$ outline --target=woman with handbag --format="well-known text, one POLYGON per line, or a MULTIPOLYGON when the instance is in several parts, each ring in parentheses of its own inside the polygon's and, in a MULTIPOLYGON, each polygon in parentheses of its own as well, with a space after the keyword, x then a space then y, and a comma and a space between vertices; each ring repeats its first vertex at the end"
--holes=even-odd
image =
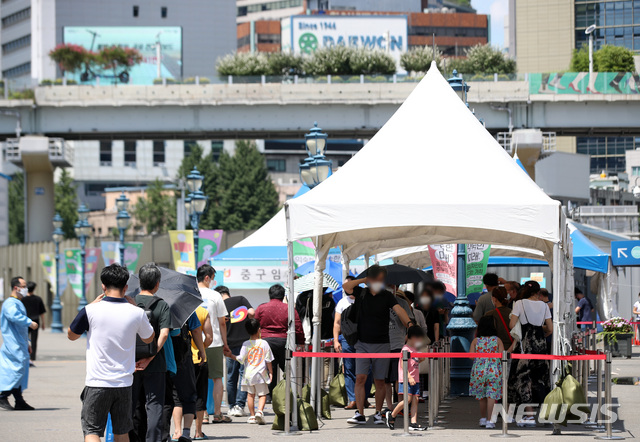
MULTIPOLYGON (((539 299, 540 285, 534 281, 529 281, 524 286, 521 293, 522 299, 514 303, 510 321, 512 332, 519 326, 521 330, 520 341, 516 348, 514 353, 531 354, 546 354, 547 345, 545 337, 552 333, 552 322, 549 307, 539 299)), ((542 404, 551 387, 548 361, 540 360, 519 359, 513 361, 509 378, 509 389, 508 398, 510 404, 542 404)), ((534 416, 527 416, 518 421, 518 426, 535 426, 536 422, 534 416)), ((533 411, 532 407, 526 407, 527 412, 533 411)))

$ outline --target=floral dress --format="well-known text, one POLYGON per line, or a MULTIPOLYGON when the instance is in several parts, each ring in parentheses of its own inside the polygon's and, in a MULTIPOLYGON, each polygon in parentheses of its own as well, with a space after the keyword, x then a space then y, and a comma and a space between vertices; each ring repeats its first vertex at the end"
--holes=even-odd
MULTIPOLYGON (((474 396, 478 399, 490 398, 497 400, 501 399, 502 395, 502 381, 501 364, 499 358, 476 358, 473 363, 469 387, 469 395, 474 396)), ((476 353, 499 353, 498 341, 498 337, 478 337, 476 344, 476 353)))

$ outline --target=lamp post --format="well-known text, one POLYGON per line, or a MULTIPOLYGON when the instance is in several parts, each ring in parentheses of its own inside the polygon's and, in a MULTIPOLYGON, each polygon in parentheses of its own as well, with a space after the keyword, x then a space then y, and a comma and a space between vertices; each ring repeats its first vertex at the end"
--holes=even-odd
POLYGON ((60 258, 59 249, 60 242, 65 238, 62 229, 63 220, 57 212, 53 219, 53 223, 54 231, 52 237, 55 244, 55 296, 51 307, 52 313, 52 320, 51 329, 53 333, 63 333, 63 326, 61 320, 62 305, 60 301, 59 282, 59 262, 60 258))
POLYGON ((190 192, 187 199, 185 201, 185 209, 190 218, 190 223, 194 233, 194 254, 196 265, 197 267, 198 257, 198 236, 200 219, 205 210, 208 198, 204 194, 201 189, 204 181, 204 176, 194 167, 187 177, 187 186, 190 192))
POLYGON ((332 169, 332 162, 325 157, 324 153, 326 148, 328 135, 319 128, 315 122, 314 127, 310 129, 309 133, 305 135, 305 146, 308 156, 300 166, 300 177, 302 182, 309 188, 313 188, 328 178, 332 169))
POLYGON ((125 246, 124 242, 126 229, 129 227, 130 221, 130 216, 127 211, 129 202, 130 201, 125 194, 123 190, 122 193, 116 200, 116 208, 118 213, 116 217, 117 225, 119 232, 119 248, 120 264, 125 267, 125 246))
POLYGON ((78 220, 74 226, 75 234, 79 239, 81 250, 81 298, 78 307, 78 311, 82 310, 87 304, 85 282, 85 275, 86 271, 85 267, 86 257, 86 241, 92 232, 92 227, 88 221, 89 209, 82 203, 78 210, 78 220))
POLYGON ((591 81, 592 73, 593 75, 593 33, 596 29, 597 28, 595 24, 591 24, 585 31, 585 34, 587 34, 589 38, 589 42, 588 46, 589 50, 589 81, 591 81))
MULTIPOLYGON (((451 334, 451 352, 469 352, 471 342, 475 334, 476 324, 472 317, 472 310, 466 294, 466 244, 458 244, 457 249, 457 297, 451 312, 451 319, 447 327, 451 334)), ((468 394, 468 388, 472 361, 464 359, 452 359, 450 372, 451 380, 451 394, 468 394)), ((459 76, 455 69, 452 77, 447 80, 453 89, 468 107, 467 98, 468 86, 463 78, 459 76)))

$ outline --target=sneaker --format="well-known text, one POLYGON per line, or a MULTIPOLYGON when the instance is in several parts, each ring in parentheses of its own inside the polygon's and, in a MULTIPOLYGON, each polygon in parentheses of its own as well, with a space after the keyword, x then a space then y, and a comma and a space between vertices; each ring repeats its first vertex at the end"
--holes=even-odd
POLYGON ((247 423, 250 424, 256 424, 257 422, 256 416, 249 416, 248 420, 247 418, 247 423))
POLYGON ((14 409, 11 405, 6 397, 2 397, 4 398, 0 398, 0 410, 2 410, 13 411, 14 409))
POLYGON ((409 426, 409 430, 412 431, 425 431, 426 429, 426 427, 424 427, 417 423, 410 423, 409 426))
POLYGON ((485 428, 488 429, 494 429, 495 427, 495 423, 490 422, 486 422, 486 424, 485 428))
POLYGON ((533 417, 524 417, 517 422, 517 426, 520 427, 535 427, 536 423, 533 417))
POLYGON ((258 425, 264 425, 265 423, 263 412, 259 411, 257 411, 255 416, 255 420, 258 425))
POLYGON ((386 419, 386 423, 388 427, 390 430, 394 430, 395 426, 395 419, 392 415, 392 413, 391 411, 387 411, 385 415, 386 419))
POLYGON ((21 401, 16 401, 16 403, 14 409, 20 411, 30 411, 35 410, 35 408, 31 406, 23 400, 21 401))
POLYGON ((243 417, 245 414, 242 408, 241 408, 237 405, 235 405, 231 408, 230 408, 227 414, 232 417, 243 417))
POLYGON ((487 419, 485 418, 481 418, 479 421, 479 426, 481 427, 485 427, 487 423, 487 419))
POLYGON ((380 425, 385 423, 383 416, 381 412, 377 412, 374 416, 373 419, 373 423, 376 425, 380 425))
POLYGON ((365 416, 356 411, 353 417, 347 420, 347 423, 352 424, 358 425, 362 425, 366 424, 366 420, 365 416))

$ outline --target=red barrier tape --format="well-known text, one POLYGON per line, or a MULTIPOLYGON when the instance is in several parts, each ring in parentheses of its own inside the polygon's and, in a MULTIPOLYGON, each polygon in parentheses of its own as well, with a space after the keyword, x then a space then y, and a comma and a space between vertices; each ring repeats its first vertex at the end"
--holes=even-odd
MULTIPOLYGON (((593 323, 594 322, 590 322, 580 321, 575 323, 578 325, 592 325, 593 323)), ((632 322, 628 322, 633 325, 637 325, 640 324, 640 322, 638 322, 630 321, 632 322)), ((603 321, 597 321, 596 324, 602 324, 605 322, 603 321)))
MULTIPOLYGON (((376 358, 383 358, 390 359, 403 357, 401 353, 339 353, 317 352, 292 352, 293 357, 310 357, 333 358, 361 358, 365 359, 376 358)), ((510 358, 515 359, 544 360, 561 360, 565 361, 588 360, 606 360, 605 354, 563 356, 553 355, 523 354, 510 354, 510 358)), ((450 353, 438 352, 436 353, 411 353, 410 357, 419 358, 460 358, 464 359, 473 358, 486 358, 501 359, 502 353, 450 353)))

